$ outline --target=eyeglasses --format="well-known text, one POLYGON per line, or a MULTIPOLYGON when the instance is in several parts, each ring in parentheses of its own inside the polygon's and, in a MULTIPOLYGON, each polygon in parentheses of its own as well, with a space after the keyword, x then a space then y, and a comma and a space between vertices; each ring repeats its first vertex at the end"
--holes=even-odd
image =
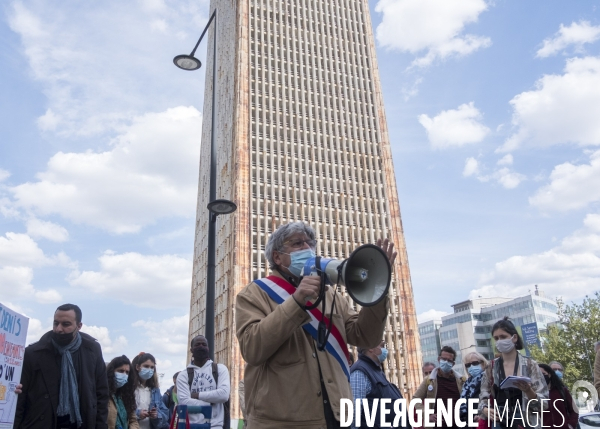
POLYGON ((466 363, 465 366, 467 369, 472 366, 478 366, 482 363, 481 361, 477 361, 477 362, 466 363))
POLYGON ((314 249, 316 246, 316 240, 310 239, 302 240, 304 239, 294 239, 284 242, 283 244, 295 249, 299 249, 303 247, 304 247, 305 242, 309 247, 314 249))
POLYGON ((427 371, 429 372, 424 372, 424 376, 427 376, 431 374, 431 371, 427 371))

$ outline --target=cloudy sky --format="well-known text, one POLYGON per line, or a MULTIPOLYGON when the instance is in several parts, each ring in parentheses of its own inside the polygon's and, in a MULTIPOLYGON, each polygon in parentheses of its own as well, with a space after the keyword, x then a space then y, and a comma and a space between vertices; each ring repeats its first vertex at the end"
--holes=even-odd
MULTIPOLYGON (((159 371, 169 374, 183 366, 186 346, 204 73, 184 73, 173 66, 172 57, 190 51, 208 17, 208 1, 168 0, 106 1, 98 2, 30 0, 4 2, 0 10, 0 80, 0 301, 31 317, 30 342, 49 329, 54 308, 65 301, 79 304, 84 310, 84 330, 100 339, 107 359, 121 353, 153 352, 159 359, 159 371)), ((519 296, 539 285, 548 296, 576 300, 600 287, 600 20, 597 1, 378 0, 370 2, 417 310, 421 317, 450 311, 453 303, 475 296, 519 296)))

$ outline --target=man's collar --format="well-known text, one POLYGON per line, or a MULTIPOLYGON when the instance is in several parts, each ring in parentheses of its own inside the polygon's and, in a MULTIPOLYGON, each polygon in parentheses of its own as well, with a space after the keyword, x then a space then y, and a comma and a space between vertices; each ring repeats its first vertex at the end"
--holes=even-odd
POLYGON ((298 279, 294 276, 290 274, 285 273, 277 267, 276 266, 273 270, 272 268, 272 274, 276 276, 285 280, 292 285, 292 286, 297 287, 298 283, 298 279))

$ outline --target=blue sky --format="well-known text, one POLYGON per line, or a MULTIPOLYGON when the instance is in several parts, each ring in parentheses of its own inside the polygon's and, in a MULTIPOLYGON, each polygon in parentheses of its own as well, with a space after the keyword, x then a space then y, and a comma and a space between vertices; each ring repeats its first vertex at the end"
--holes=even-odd
MULTIPOLYGON (((30 316, 30 342, 49 329, 54 308, 62 302, 77 302, 84 311, 84 329, 101 340, 107 359, 122 353, 152 352, 159 358, 159 371, 169 374, 183 366, 186 348, 204 73, 185 73, 172 66, 172 56, 191 50, 208 16, 208 2, 153 0, 93 3, 33 1, 6 1, 0 10, 0 77, 2 84, 0 103, 0 301, 30 316)), ((473 296, 519 296, 539 285, 550 296, 572 301, 599 289, 600 265, 600 35, 599 2, 446 0, 380 0, 369 4, 376 34, 379 65, 417 309, 421 319, 450 310, 450 305, 473 296)))

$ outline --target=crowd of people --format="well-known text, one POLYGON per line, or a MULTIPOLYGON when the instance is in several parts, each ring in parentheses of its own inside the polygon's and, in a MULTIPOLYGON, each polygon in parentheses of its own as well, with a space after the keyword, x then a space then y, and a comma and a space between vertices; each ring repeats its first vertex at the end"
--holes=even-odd
MULTIPOLYGON (((245 427, 249 429, 336 429, 340 427, 340 404, 342 398, 363 399, 371 405, 382 399, 402 399, 401 390, 386 378, 384 367, 388 352, 382 338, 389 311, 389 297, 356 311, 334 286, 323 289, 319 276, 302 276, 302 270, 309 259, 315 257, 315 230, 302 222, 293 222, 281 226, 271 234, 265 249, 265 257, 271 268, 271 276, 251 282, 236 296, 235 317, 236 335, 246 367, 239 392, 245 427), (321 294, 330 305, 322 314, 310 304, 321 294), (329 331, 322 332, 318 322, 324 314, 329 331), (347 344, 357 346, 358 356, 355 362, 347 344)), ((156 360, 152 354, 143 352, 134 357, 119 356, 105 364, 99 342, 82 331, 82 311, 76 304, 65 304, 56 309, 52 330, 25 350, 14 428, 51 429, 168 429, 178 404, 211 411, 189 414, 190 424, 208 422, 212 429, 229 429, 230 378, 228 368, 211 360, 207 340, 202 336, 193 337, 190 346, 192 361, 185 369, 173 375, 173 385, 162 396, 159 389, 156 360)), ((517 352, 523 349, 523 341, 512 322, 504 317, 491 330, 499 354, 491 362, 477 352, 468 353, 462 358, 466 377, 455 370, 457 353, 449 346, 442 347, 437 364, 428 362, 423 365, 423 380, 412 396, 417 399, 480 399, 476 420, 482 429, 523 429, 543 426, 538 416, 544 410, 544 427, 576 429, 578 415, 569 391, 562 381, 564 368, 559 362, 539 363, 517 352), (509 415, 528 418, 511 422, 496 413, 493 403, 510 410, 509 415), (510 375, 528 377, 507 390, 498 387, 510 375)), ((377 244, 387 256, 392 266, 397 254, 392 243, 380 239, 377 244)), ((600 343, 596 344, 596 380, 600 389, 600 343)), ((366 428, 362 409, 353 425, 366 428)), ((437 427, 447 427, 433 414, 429 420, 437 427)), ((466 420, 469 409, 460 408, 460 418, 466 420)), ((391 424, 395 417, 393 412, 384 419, 391 424)), ((380 418, 377 414, 374 427, 379 427, 380 418)))

